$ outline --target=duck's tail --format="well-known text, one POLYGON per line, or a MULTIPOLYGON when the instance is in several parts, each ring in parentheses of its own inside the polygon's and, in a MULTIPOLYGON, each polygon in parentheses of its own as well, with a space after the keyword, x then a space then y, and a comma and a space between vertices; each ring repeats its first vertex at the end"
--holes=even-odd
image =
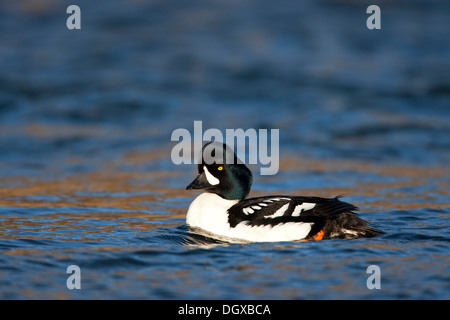
POLYGON ((356 213, 352 212, 348 212, 333 216, 329 219, 324 227, 324 238, 330 238, 351 239, 364 237, 369 238, 384 234, 384 232, 373 227, 369 226, 368 222, 359 217, 356 213))

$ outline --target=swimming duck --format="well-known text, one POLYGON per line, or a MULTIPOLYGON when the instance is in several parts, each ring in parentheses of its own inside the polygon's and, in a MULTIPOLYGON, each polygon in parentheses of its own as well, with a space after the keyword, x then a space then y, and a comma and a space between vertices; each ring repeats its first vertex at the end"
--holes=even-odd
POLYGON ((354 212, 359 208, 349 203, 341 201, 339 197, 329 198, 310 196, 272 195, 250 198, 246 198, 250 191, 253 179, 251 171, 247 167, 226 144, 219 142, 209 142, 203 146, 198 166, 198 175, 194 181, 188 185, 185 189, 204 189, 205 192, 201 194, 191 203, 186 216, 186 221, 189 226, 204 231, 213 236, 247 242, 268 242, 333 239, 351 239, 363 237, 372 237, 385 233, 372 227, 354 212), (207 146, 210 152, 205 152, 207 146))

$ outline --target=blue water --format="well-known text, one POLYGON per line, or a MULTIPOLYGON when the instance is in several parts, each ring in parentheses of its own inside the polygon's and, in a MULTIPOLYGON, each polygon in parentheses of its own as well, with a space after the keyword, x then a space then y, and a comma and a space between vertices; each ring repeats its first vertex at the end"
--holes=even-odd
POLYGON ((448 40, 450 4, 444 1, 411 1, 381 2, 382 30, 366 29, 366 9, 370 1, 163 1, 110 1, 102 5, 80 0, 82 30, 67 30, 66 25, 68 1, 0 2, 0 299, 450 299, 450 44, 448 40), (342 194, 361 209, 360 215, 387 234, 371 239, 281 243, 228 244, 193 233, 185 224, 186 210, 197 193, 184 189, 195 177, 195 165, 174 165, 171 160, 171 133, 179 127, 193 131, 194 120, 201 120, 205 129, 280 129, 280 172, 274 176, 259 176, 259 165, 250 166, 256 176, 251 195, 280 194, 331 196, 342 194), (81 272, 81 290, 66 288, 69 265, 79 265, 81 272), (371 290, 366 286, 369 265, 379 265, 381 288, 371 290))

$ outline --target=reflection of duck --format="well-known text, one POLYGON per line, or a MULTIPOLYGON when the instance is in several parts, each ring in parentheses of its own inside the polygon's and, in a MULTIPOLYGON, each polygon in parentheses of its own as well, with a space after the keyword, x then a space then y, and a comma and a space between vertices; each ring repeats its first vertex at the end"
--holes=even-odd
POLYGON ((252 185, 252 173, 225 144, 214 142, 211 155, 216 159, 223 159, 223 161, 211 161, 208 165, 204 157, 204 149, 212 142, 204 144, 201 161, 198 167, 199 175, 186 189, 206 189, 207 192, 201 194, 190 205, 186 219, 189 226, 200 229, 219 236, 247 241, 265 242, 305 240, 318 240, 336 238, 344 239, 375 236, 385 233, 374 228, 370 227, 366 221, 358 217, 354 212, 358 208, 351 204, 341 201, 337 198, 329 198, 298 196, 268 196, 246 199, 252 185))

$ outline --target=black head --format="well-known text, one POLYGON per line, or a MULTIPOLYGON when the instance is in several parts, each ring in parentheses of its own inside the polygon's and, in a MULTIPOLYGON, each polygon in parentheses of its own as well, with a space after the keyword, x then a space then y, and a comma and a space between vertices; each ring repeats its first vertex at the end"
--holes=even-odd
POLYGON ((250 190, 252 182, 252 173, 245 165, 227 145, 223 143, 214 141, 205 144, 202 149, 201 158, 198 165, 198 170, 199 174, 195 180, 185 188, 188 189, 204 189, 210 192, 215 193, 223 198, 231 200, 240 200, 245 198, 248 194, 250 190))

